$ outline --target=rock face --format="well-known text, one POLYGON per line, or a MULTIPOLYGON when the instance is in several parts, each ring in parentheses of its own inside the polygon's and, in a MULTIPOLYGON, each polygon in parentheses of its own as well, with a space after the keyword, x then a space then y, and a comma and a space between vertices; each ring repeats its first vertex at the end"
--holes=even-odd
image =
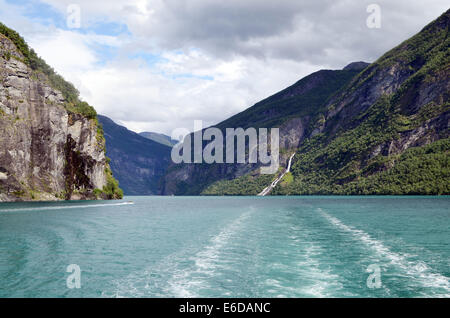
MULTIPOLYGON (((322 119, 318 116, 329 98, 348 83, 354 76, 360 72, 360 68, 356 67, 349 70, 321 70, 303 78, 291 86, 261 101, 244 111, 214 126, 225 132, 226 128, 236 128, 241 127, 245 129, 249 127, 262 128, 269 128, 278 127, 280 135, 280 164, 285 166, 290 155, 315 128, 314 124, 322 119)), ((261 165, 255 164, 239 164, 172 164, 162 182, 162 194, 192 195, 200 194, 210 185, 219 180, 229 180, 241 177, 258 169, 261 165)))
MULTIPOLYGON (((427 26, 422 31, 385 54, 372 64, 366 67, 351 81, 347 87, 330 98, 322 115, 323 119, 310 136, 307 144, 301 144, 292 168, 293 182, 275 188, 274 194, 450 194, 449 174, 450 126, 449 94, 450 90, 450 62, 448 29, 450 25, 450 10, 427 26)), ((357 63, 353 63, 347 67, 355 67, 357 63)))
MULTIPOLYGON (((218 128, 231 127, 280 127, 281 162, 285 161, 288 153, 296 152, 290 175, 278 185, 271 194, 449 194, 450 110, 449 106, 450 78, 450 41, 448 34, 450 23, 450 9, 418 33, 388 52, 370 65, 364 62, 353 62, 340 71, 323 70, 309 75, 290 87, 219 124, 218 128)), ((264 178, 265 184, 258 181, 264 176, 257 176, 257 167, 248 165, 205 165, 181 164, 170 169, 165 179, 165 193, 186 194, 250 194, 260 192, 271 181, 264 178), (255 191, 249 187, 256 186, 261 187, 255 191)))
POLYGON ((77 199, 94 198, 93 189, 102 189, 107 183, 107 162, 104 151, 104 142, 98 135, 96 121, 67 111, 64 104, 65 100, 61 92, 51 88, 45 75, 34 71, 24 63, 24 57, 10 39, 0 34, 0 201, 77 199))

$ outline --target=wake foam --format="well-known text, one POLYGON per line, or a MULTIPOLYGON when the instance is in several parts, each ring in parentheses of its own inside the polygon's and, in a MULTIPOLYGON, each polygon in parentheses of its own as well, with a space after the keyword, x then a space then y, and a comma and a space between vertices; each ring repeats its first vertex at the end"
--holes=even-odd
MULTIPOLYGON (((199 297, 199 293, 202 289, 209 288, 217 288, 217 286, 210 286, 210 279, 217 273, 218 267, 221 267, 220 261, 222 251, 230 242, 237 233, 241 230, 244 223, 250 216, 253 211, 252 209, 243 213, 214 236, 201 251, 191 254, 191 249, 176 252, 166 257, 160 262, 142 271, 132 273, 125 278, 114 281, 115 289, 111 292, 103 292, 102 297, 175 297, 188 298, 199 297)), ((232 294, 225 290, 220 292, 222 296, 229 296, 232 294)))
POLYGON ((42 211, 53 210, 74 209, 92 208, 99 207, 105 207, 112 206, 110 207, 117 206, 130 205, 135 204, 132 202, 123 202, 119 203, 101 204, 84 205, 80 205, 60 206, 50 206, 44 207, 28 208, 6 209, 0 209, 0 213, 3 212, 14 212, 33 211, 42 211))
POLYGON ((292 233, 288 236, 289 242, 289 252, 292 257, 287 263, 282 263, 278 262, 271 265, 279 272, 279 277, 266 279, 263 286, 265 291, 277 297, 311 297, 315 298, 334 297, 343 290, 342 277, 332 271, 328 265, 322 262, 323 256, 325 252, 322 247, 313 240, 310 230, 306 227, 294 225, 288 230, 292 233), (289 275, 298 280, 294 285, 292 280, 280 279, 285 275, 289 275))
POLYGON ((407 256, 392 251, 381 242, 371 237, 370 235, 363 231, 347 225, 343 223, 338 219, 330 215, 319 208, 318 212, 333 225, 340 230, 347 232, 354 236, 355 239, 362 242, 367 246, 373 249, 379 256, 387 258, 391 264, 399 268, 406 273, 409 277, 418 281, 422 287, 445 290, 445 294, 433 293, 434 296, 450 297, 450 282, 449 278, 433 271, 428 265, 423 262, 415 262, 408 260, 407 256))
POLYGON ((244 222, 249 218, 253 210, 244 213, 226 227, 218 234, 211 239, 209 244, 201 251, 191 258, 195 264, 194 268, 189 269, 173 275, 169 282, 173 294, 177 297, 198 297, 198 295, 195 291, 201 288, 204 288, 209 278, 215 275, 217 267, 219 267, 220 256, 224 247, 226 247, 235 234, 240 231, 244 222))

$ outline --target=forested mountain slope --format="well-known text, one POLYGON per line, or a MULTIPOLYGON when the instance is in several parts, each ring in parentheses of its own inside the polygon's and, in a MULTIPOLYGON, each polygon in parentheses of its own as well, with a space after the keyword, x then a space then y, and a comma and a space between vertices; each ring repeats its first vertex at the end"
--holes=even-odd
MULTIPOLYGON (((450 194, 449 142, 450 44, 448 34, 450 11, 448 11, 416 35, 385 54, 361 72, 342 90, 328 101, 313 124, 313 129, 299 146, 295 155, 292 170, 271 194, 450 194)), ((205 194, 227 194, 236 193, 236 189, 241 189, 240 194, 255 194, 264 186, 255 189, 246 186, 249 175, 231 181, 219 181, 206 190, 205 194)), ((258 182, 252 177, 252 185, 258 182)), ((255 179, 268 178, 261 175, 255 179)))

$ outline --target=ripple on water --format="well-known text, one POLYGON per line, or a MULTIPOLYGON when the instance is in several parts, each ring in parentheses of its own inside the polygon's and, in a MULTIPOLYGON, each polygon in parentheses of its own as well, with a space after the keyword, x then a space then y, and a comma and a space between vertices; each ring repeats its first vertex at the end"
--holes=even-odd
POLYGON ((375 251, 376 254, 388 260, 390 264, 401 270, 405 274, 408 279, 408 284, 410 285, 415 283, 415 287, 423 296, 446 297, 450 297, 450 282, 449 278, 434 271, 423 261, 415 262, 407 259, 412 256, 406 253, 402 254, 398 253, 392 251, 380 241, 373 238, 367 233, 363 231, 347 225, 343 223, 338 219, 319 208, 318 212, 332 224, 337 228, 350 234, 356 239, 375 251))

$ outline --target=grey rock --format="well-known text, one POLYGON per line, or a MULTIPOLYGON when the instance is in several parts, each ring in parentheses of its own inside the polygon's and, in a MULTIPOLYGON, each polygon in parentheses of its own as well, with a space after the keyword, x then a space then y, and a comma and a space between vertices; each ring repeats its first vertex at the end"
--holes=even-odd
POLYGON ((35 200, 49 200, 94 198, 92 191, 97 188, 102 188, 106 183, 105 169, 107 165, 103 145, 97 141, 97 128, 95 122, 80 115, 70 114, 64 107, 64 99, 61 93, 48 85, 43 74, 37 74, 21 61, 22 57, 11 41, 0 35, 0 201, 35 200), (5 51, 16 57, 7 59, 2 56, 5 51), (73 140, 72 148, 68 149, 68 142, 73 140), (81 159, 71 162, 70 157, 81 159), (80 183, 77 177, 85 180, 80 183), (75 170, 76 174, 69 174, 75 170))

